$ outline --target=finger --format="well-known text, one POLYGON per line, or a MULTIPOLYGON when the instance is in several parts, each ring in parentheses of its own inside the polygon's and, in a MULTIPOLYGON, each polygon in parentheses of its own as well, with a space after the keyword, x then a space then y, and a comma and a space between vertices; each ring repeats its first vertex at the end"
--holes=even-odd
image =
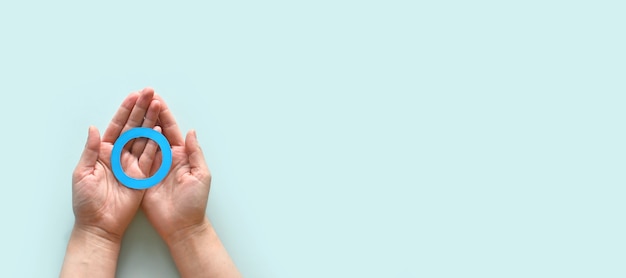
POLYGON ((101 144, 99 132, 96 127, 90 125, 88 132, 88 136, 86 144, 78 163, 76 169, 77 173, 83 173, 87 172, 91 173, 95 167, 99 156, 100 144, 101 144))
POLYGON ((112 143, 118 138, 127 122, 129 116, 133 108, 139 97, 139 95, 136 91, 127 96, 122 103, 118 110, 113 117, 111 122, 103 134, 102 141, 112 143))
MULTIPOLYGON (((152 100, 146 113, 145 118, 141 127, 154 128, 156 124, 160 110, 160 102, 157 100, 152 100)), ((131 152, 135 157, 140 158, 142 155, 148 141, 153 141, 146 138, 137 138, 133 144, 131 148, 131 152)), ((159 130, 160 133, 160 127, 159 130)))
MULTIPOLYGON (((141 155, 138 160, 139 166, 143 173, 147 176, 151 176, 155 158, 159 150, 159 146, 154 140, 150 140, 146 143, 145 147, 142 151, 141 155)), ((161 127, 157 126, 153 129, 158 132, 161 132, 161 127)))
POLYGON ((155 93, 155 98, 160 101, 161 106, 161 110, 159 116, 159 125, 162 127, 164 136, 168 139, 169 143, 173 146, 184 146, 184 140, 181 132, 179 128, 171 111, 161 96, 155 93))
POLYGON ((132 128, 138 127, 142 125, 145 116, 151 102, 153 98, 154 92, 153 88, 144 88, 140 93, 138 98, 122 131, 122 133, 132 128))
POLYGON ((188 156, 192 174, 194 174, 197 172, 208 172, 208 168, 201 148, 200 149, 199 143, 197 139, 197 134, 195 130, 192 130, 187 133, 185 145, 185 149, 188 156))
POLYGON ((160 148, 158 148, 158 149, 155 153, 151 168, 150 172, 150 176, 154 175, 159 169, 161 165, 162 161, 162 152, 160 148))

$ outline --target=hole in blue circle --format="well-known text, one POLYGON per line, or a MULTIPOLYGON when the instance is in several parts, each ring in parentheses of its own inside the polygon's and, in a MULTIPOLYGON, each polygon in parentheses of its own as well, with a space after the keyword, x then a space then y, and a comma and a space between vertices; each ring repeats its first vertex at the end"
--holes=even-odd
POLYGON ((114 144, 111 154, 111 166, 114 175, 118 181, 127 187, 135 189, 146 189, 157 184, 166 177, 169 172, 172 162, 172 157, 170 145, 166 138, 161 133, 149 128, 138 127, 129 130, 121 134, 114 144), (121 155, 125 145, 134 138, 147 138, 156 142, 161 150, 162 160, 161 164, 157 171, 152 176, 145 179, 139 179, 133 178, 127 175, 122 168, 121 161, 121 155))

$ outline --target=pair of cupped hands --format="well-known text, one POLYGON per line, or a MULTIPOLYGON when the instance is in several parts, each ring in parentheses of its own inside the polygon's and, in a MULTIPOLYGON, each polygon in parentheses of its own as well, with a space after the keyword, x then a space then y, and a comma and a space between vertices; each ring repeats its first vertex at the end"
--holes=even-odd
MULTIPOLYGON (((190 130, 184 138, 171 112, 162 98, 149 87, 139 92, 132 93, 126 97, 102 136, 95 127, 90 127, 86 145, 72 178, 73 206, 75 217, 75 229, 92 234, 117 243, 121 242, 124 233, 137 211, 141 208, 159 235, 168 243, 185 234, 208 224, 205 214, 210 187, 211 177, 195 132, 190 130), (148 189, 142 190, 131 189, 118 182, 111 169, 111 151, 116 140, 123 132, 136 127, 148 127, 162 133, 170 143, 172 154, 172 166, 167 176, 158 184, 148 189)), ((161 164, 161 153, 157 143, 146 138, 137 138, 125 145, 121 157, 122 167, 128 176, 140 179, 152 176, 161 164)))

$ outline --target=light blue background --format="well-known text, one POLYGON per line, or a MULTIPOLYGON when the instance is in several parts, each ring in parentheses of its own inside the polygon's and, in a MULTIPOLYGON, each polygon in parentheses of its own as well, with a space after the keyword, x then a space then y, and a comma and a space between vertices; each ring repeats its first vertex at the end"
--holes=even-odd
MULTIPOLYGON (((625 277, 625 142, 626 46, 624 34, 626 6, 620 1, 338 1, 229 1, 160 3, 111 1, 89 5, 83 1, 3 1, 0 5, 1 184, 2 250, 0 277, 57 277, 73 222, 70 175, 83 147, 90 123, 103 131, 126 93, 150 85, 165 97, 184 131, 195 127, 214 175, 207 213, 242 273, 248 277, 625 277)), ((138 215, 125 236, 117 277, 177 277, 177 273, 166 248, 142 214, 138 215)))

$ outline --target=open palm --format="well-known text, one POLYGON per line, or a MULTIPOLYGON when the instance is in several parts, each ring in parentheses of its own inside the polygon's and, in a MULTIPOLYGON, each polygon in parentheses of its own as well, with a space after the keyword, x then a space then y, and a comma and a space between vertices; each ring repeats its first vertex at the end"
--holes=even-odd
MULTIPOLYGON (((142 203, 142 207, 149 220, 165 241, 169 241, 175 233, 203 224, 206 220, 205 214, 210 186, 211 177, 198 142, 195 131, 189 132, 184 140, 173 116, 162 99, 158 94, 155 98, 159 101, 162 108, 159 115, 160 123, 163 133, 170 143, 172 151, 172 167, 165 179, 155 186, 146 190, 142 203)), ((145 149, 148 154, 157 148, 156 142, 150 141, 145 149)), ((153 166, 153 170, 159 167, 162 158, 157 154, 153 166)))
MULTIPOLYGON (((111 171, 111 152, 115 141, 120 134, 129 129, 140 126, 147 127, 154 127, 157 121, 160 108, 159 100, 153 100, 153 90, 146 89, 141 92, 130 94, 123 102, 101 139, 98 130, 94 127, 90 127, 86 146, 79 162, 73 174, 73 205, 77 225, 84 229, 88 229, 116 239, 120 239, 136 212, 141 202, 144 192, 128 188, 120 184, 111 171)), ((146 150, 147 139, 138 139, 127 145, 122 153, 121 161, 127 175, 138 178, 145 178, 150 176, 155 154, 146 150)))

